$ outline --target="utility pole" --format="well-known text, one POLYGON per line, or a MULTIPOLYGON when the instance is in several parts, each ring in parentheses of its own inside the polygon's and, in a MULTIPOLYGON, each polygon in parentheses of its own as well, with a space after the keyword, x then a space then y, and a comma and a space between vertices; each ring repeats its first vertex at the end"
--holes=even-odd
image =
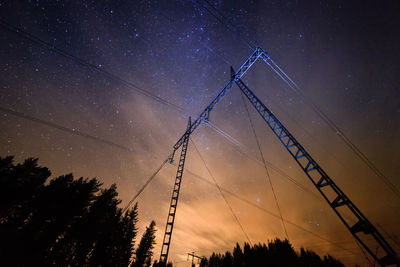
POLYGON ((206 258, 204 256, 200 256, 196 255, 195 254, 193 251, 192 253, 188 253, 188 257, 187 259, 188 261, 191 256, 192 262, 192 267, 195 267, 194 260, 196 257, 198 260, 198 262, 201 262, 199 261, 206 258))

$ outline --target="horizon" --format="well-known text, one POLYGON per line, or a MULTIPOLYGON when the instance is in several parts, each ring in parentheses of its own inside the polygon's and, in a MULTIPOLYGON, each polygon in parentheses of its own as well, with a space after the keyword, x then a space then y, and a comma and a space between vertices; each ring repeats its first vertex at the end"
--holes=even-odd
MULTIPOLYGON (((396 163, 400 154, 400 99, 398 68, 400 56, 398 49, 400 18, 396 15, 400 8, 399 2, 318 2, 298 3, 294 1, 279 3, 260 1, 239 2, 225 1, 182 1, 118 3, 29 2, 0 2, 1 47, 0 52, 1 71, 0 124, 0 156, 15 155, 16 163, 28 157, 39 158, 39 165, 51 168, 53 177, 72 172, 77 177, 96 177, 107 186, 115 183, 124 208, 172 151, 173 146, 185 131, 188 117, 193 121, 230 79, 230 65, 237 70, 253 52, 247 44, 260 45, 268 54, 299 86, 306 97, 316 104, 388 180, 377 177, 309 105, 259 59, 242 79, 385 237, 399 254, 400 199, 393 188, 400 188, 400 171, 396 163)), ((194 252, 206 257, 212 251, 219 252, 250 239, 253 244, 276 238, 285 239, 286 233, 279 216, 278 202, 283 218, 305 229, 286 223, 288 238, 297 251, 300 247, 310 248, 322 256, 330 254, 349 266, 368 264, 354 239, 250 103, 246 103, 251 122, 243 105, 239 88, 234 86, 210 114, 211 125, 201 124, 190 138, 172 239, 169 260, 179 262, 176 266, 188 266, 187 253, 194 252), (256 132, 267 167, 267 174, 252 130, 256 132), (224 193, 226 201, 214 184, 214 178, 224 193), (341 249, 326 240, 339 244, 348 251, 341 249), (272 182, 275 193, 271 189, 268 176, 272 182)), ((166 164, 136 200, 139 204, 139 237, 153 218, 157 229, 153 260, 159 258, 176 170, 176 165, 166 164)), ((178 149, 175 154, 176 164, 180 153, 178 149)))

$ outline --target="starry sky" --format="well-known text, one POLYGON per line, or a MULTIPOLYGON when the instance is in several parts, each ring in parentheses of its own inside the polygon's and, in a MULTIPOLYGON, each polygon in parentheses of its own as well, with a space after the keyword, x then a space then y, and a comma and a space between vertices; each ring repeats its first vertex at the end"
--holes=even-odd
MULTIPOLYGON (((39 157, 39 163, 50 168, 55 176, 71 172, 78 177, 96 177, 108 186, 116 182, 123 207, 171 152, 172 147, 185 130, 188 116, 196 117, 230 78, 230 66, 239 67, 252 52, 244 40, 263 47, 271 57, 301 87, 303 91, 352 141, 396 187, 400 189, 400 173, 397 162, 400 157, 400 85, 399 50, 400 5, 398 1, 169 1, 16 1, 0 1, 0 156, 15 155, 17 163, 28 157, 39 157)), ((209 256, 212 251, 222 252, 233 247, 236 242, 242 243, 247 240, 216 187, 193 144, 197 147, 213 176, 221 187, 252 243, 264 242, 275 237, 286 238, 280 219, 270 215, 278 213, 256 142, 238 88, 234 86, 231 91, 212 112, 210 119, 216 129, 203 124, 192 134, 187 157, 169 259, 179 266, 189 266, 186 253, 194 251, 199 255, 209 256)), ((400 200, 343 142, 309 106, 271 71, 262 61, 256 63, 243 79, 352 200, 385 236, 399 252, 400 200)), ((288 235, 295 248, 306 247, 323 254, 329 253, 351 265, 367 266, 367 262, 350 235, 297 165, 252 107, 248 106, 284 218, 298 226, 287 224, 288 235)), ((155 259, 159 256, 176 167, 168 163, 139 197, 140 234, 153 218, 158 226, 155 259)))

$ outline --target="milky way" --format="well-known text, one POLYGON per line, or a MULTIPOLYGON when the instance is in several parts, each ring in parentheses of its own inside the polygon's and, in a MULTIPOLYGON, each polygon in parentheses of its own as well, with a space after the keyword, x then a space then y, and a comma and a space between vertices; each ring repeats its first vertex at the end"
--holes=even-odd
MULTIPOLYGON (((146 1, 39 1, 0 1, 0 156, 15 155, 17 162, 29 157, 38 157, 40 164, 49 167, 55 176, 71 172, 78 177, 98 177, 106 187, 116 182, 123 207, 171 152, 172 147, 184 131, 188 116, 196 117, 230 78, 230 65, 237 69, 252 52, 247 43, 262 46, 275 61, 294 79, 304 92, 360 149, 385 175, 399 189, 400 127, 399 53, 400 4, 396 1, 303 1, 146 1)), ((384 230, 385 235, 397 250, 400 237, 400 200, 377 176, 373 174, 311 108, 262 62, 257 62, 243 79, 375 225, 384 230)), ((238 88, 234 87, 210 114, 211 126, 201 125, 191 137, 243 226, 253 244, 277 237, 286 238, 281 221, 273 215, 278 213, 248 118, 238 88)), ((349 264, 367 265, 364 257, 351 236, 290 156, 254 110, 250 110, 284 218, 296 225, 287 224, 288 235, 296 249, 305 246, 322 254, 330 253, 349 264), (340 243, 340 248, 325 240, 340 243), (314 232, 324 240, 306 231, 314 232)), ((192 251, 207 257, 212 251, 221 252, 247 240, 220 194, 194 147, 190 142, 169 259, 179 266, 189 266, 185 256, 192 251)), ((154 218, 158 227, 155 257, 158 259, 176 168, 168 163, 138 198, 139 205, 140 231, 154 218)))

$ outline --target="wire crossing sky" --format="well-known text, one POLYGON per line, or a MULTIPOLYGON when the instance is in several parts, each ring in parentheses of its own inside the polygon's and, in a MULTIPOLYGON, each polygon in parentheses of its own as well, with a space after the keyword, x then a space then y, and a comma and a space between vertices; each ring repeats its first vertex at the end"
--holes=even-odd
MULTIPOLYGON (((184 131, 188 114, 196 116, 209 102, 230 77, 228 65, 238 68, 252 51, 251 46, 261 45, 305 94, 346 136, 372 165, 364 164, 303 98, 285 84, 263 63, 254 65, 246 77, 245 81, 372 221, 382 226, 390 240, 398 240, 399 200, 389 187, 398 188, 400 174, 397 164, 399 153, 400 100, 398 66, 400 54, 396 46, 399 41, 399 3, 395 1, 380 3, 369 1, 308 1, 302 4, 295 1, 145 1, 85 2, 81 3, 44 1, 28 2, 0 1, 0 20, 20 30, 20 34, 0 26, 0 118, 0 156, 13 155, 20 161, 27 157, 39 157, 39 163, 49 167, 57 175, 73 172, 76 176, 97 177, 107 185, 116 183, 124 207, 143 186, 147 185, 138 198, 140 220, 145 226, 154 218, 160 228, 156 239, 160 242, 176 167, 166 164, 151 182, 146 183, 184 131), (22 32, 45 42, 44 46, 22 36, 22 32), (84 67, 71 57, 62 56, 54 48, 81 61, 84 67), (380 181, 369 168, 383 175, 380 181)), ((263 164, 253 159, 259 154, 238 90, 232 90, 212 113, 210 127, 199 127, 196 131, 196 144, 221 188, 233 193, 225 195, 252 243, 262 242, 275 237, 284 238, 280 221, 265 212, 275 210, 273 195, 265 184, 263 164)), ((333 242, 323 242, 316 252, 336 254, 348 264, 368 265, 362 253, 328 208, 314 196, 316 192, 292 160, 270 134, 261 121, 253 120, 280 203, 285 222, 291 221, 309 233, 287 222, 291 240, 296 247, 322 241, 311 232, 333 242), (341 244, 344 249, 339 249, 332 243, 341 244)), ((222 251, 246 240, 216 189, 189 174, 184 177, 170 258, 184 267, 187 253, 193 251, 206 255, 212 251, 222 251)), ((187 168, 201 177, 207 177, 207 171, 193 149, 188 148, 187 168)))

